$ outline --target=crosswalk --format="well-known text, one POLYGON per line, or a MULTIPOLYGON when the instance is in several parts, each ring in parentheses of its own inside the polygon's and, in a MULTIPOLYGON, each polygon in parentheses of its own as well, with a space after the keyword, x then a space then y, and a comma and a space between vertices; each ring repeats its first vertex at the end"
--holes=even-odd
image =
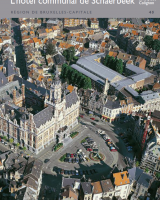
POLYGON ((44 161, 46 158, 49 159, 52 157, 54 152, 50 151, 47 152, 40 157, 39 159, 42 161, 44 161))

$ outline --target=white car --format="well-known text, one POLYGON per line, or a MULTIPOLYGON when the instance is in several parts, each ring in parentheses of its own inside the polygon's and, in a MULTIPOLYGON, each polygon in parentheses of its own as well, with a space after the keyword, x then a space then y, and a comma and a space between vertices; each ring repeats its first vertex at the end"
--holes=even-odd
POLYGON ((100 134, 103 132, 101 131, 103 130, 99 129, 96 131, 100 134))
POLYGON ((4 141, 2 139, 1 143, 4 144, 4 141))
POLYGON ((8 145, 8 143, 3 143, 6 145, 8 145))
POLYGON ((76 171, 76 175, 79 175, 79 173, 77 169, 76 171))
POLYGON ((77 150, 77 154, 78 153, 82 152, 82 149, 78 149, 80 150, 77 150))

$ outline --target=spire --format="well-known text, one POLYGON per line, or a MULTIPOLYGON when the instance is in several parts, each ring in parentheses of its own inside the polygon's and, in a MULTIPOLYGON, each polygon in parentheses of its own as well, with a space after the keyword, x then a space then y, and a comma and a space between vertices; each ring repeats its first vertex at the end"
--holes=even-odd
POLYGON ((59 73, 57 65, 56 66, 55 79, 55 81, 58 81, 59 79, 59 73))

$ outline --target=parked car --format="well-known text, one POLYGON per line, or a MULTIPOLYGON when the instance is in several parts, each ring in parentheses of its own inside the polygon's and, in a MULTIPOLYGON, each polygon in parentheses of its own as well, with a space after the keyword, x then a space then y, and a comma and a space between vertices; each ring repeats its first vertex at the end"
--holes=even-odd
POLYGON ((88 175, 92 174, 88 171, 90 170, 86 170, 86 174, 88 175))
POLYGON ((86 142, 81 144, 84 146, 88 145, 88 143, 86 142))
POLYGON ((74 154, 71 154, 70 157, 73 158, 74 158, 74 154))
POLYGON ((98 122, 100 121, 96 119, 95 121, 98 122))
POLYGON ((76 161, 73 157, 72 162, 72 163, 76 163, 76 161))
POLYGON ((83 158, 83 157, 80 153, 79 156, 78 154, 79 158, 83 158))
POLYGON ((71 174, 74 175, 76 175, 76 172, 73 170, 71 170, 71 174))
POLYGON ((93 151, 94 152, 98 152, 98 148, 94 148, 93 151))
POLYGON ((78 177, 79 173, 78 170, 76 170, 76 174, 78 177))
POLYGON ((61 169, 58 169, 56 170, 57 174, 61 174, 61 169))
POLYGON ((88 141, 89 144, 93 144, 95 142, 93 140, 91 141, 92 140, 88 141))
POLYGON ((76 158, 75 162, 76 160, 76 163, 79 163, 79 158, 76 158))
POLYGON ((94 150, 90 148, 87 148, 87 151, 91 151, 90 152, 94 150))
POLYGON ((5 141, 1 140, 1 143, 4 144, 4 142, 5 141))
POLYGON ((80 115, 81 118, 83 118, 83 115, 80 115))
POLYGON ((83 169, 83 174, 86 175, 88 173, 84 170, 83 169))
POLYGON ((91 123, 91 124, 96 125, 96 123, 92 122, 91 123))
POLYGON ((4 144, 7 145, 9 144, 5 142, 4 144))
POLYGON ((90 173, 93 174, 94 174, 94 172, 91 168, 90 173))
POLYGON ((64 169, 61 169, 61 174, 64 174, 64 169))
POLYGON ((64 162, 69 162, 69 158, 65 158, 64 162))
POLYGON ((77 158, 77 154, 75 152, 74 157, 77 158))
POLYGON ((79 170, 79 174, 82 175, 83 175, 83 171, 81 170, 79 170))
POLYGON ((70 153, 66 153, 66 157, 69 158, 70 158, 70 153))
POLYGON ((78 153, 82 152, 82 149, 78 149, 77 152, 78 153))
POLYGON ((91 120, 95 120, 95 118, 90 118, 91 120))
POLYGON ((109 138, 107 138, 106 141, 107 142, 111 141, 111 139, 109 138))
POLYGON ((71 174, 70 170, 67 170, 67 174, 70 175, 71 175, 71 174))
POLYGON ((117 149, 110 149, 111 152, 117 152, 117 149))
POLYGON ((64 174, 67 175, 68 173, 68 171, 66 170, 64 170, 64 174))
POLYGON ((45 159, 44 162, 45 163, 49 162, 51 160, 49 159, 45 159))
POLYGON ((68 161, 70 164, 72 161, 72 159, 70 157, 68 161))
POLYGON ((93 169, 94 173, 98 173, 99 172, 95 169, 93 169))

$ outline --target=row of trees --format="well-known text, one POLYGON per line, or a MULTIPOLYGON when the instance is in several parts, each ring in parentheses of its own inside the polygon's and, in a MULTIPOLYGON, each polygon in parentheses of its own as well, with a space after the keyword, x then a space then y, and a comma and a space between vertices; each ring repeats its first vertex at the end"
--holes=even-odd
MULTIPOLYGON (((15 141, 11 138, 8 140, 9 139, 5 136, 3 136, 4 141, 5 140, 10 142, 8 143, 13 143, 15 141)), ((21 145, 18 143, 13 144, 17 147, 19 147, 21 145)), ((23 150, 26 151, 28 149, 25 147, 23 147, 23 150)))
POLYGON ((67 83, 78 86, 78 88, 91 89, 92 85, 91 84, 91 79, 88 77, 87 77, 81 73, 71 67, 66 64, 65 64, 62 66, 61 77, 64 81, 67 81, 67 83))
POLYGON ((158 40, 153 40, 153 37, 151 36, 145 36, 144 39, 145 44, 147 47, 157 51, 158 53, 160 50, 160 41, 158 40))
POLYGON ((103 65, 104 64, 106 66, 119 73, 122 74, 124 69, 124 65, 121 59, 118 59, 108 55, 106 55, 104 59, 103 65))

